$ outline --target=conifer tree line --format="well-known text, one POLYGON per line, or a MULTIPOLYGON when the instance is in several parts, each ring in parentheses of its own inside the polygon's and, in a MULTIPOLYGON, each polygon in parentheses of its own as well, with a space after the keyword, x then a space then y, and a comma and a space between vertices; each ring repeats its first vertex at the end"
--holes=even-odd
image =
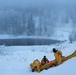
POLYGON ((74 28, 76 23, 75 11, 71 12, 73 11, 66 12, 65 10, 65 14, 59 14, 60 11, 51 9, 47 9, 41 10, 43 9, 39 10, 20 10, 10 9, 12 10, 8 9, 10 10, 0 10, 0 34, 16 35, 20 35, 31 36, 52 36, 55 31, 55 29, 57 26, 59 22, 66 23, 70 22, 69 21, 69 18, 72 19, 73 23, 74 23, 73 26, 74 28), (61 15, 61 19, 60 17, 61 15))

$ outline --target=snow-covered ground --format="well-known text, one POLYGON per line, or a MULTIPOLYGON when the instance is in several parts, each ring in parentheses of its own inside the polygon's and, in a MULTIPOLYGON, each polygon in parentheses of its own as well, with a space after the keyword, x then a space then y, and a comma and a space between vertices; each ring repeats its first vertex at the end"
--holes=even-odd
MULTIPOLYGON (((72 43, 69 42, 68 37, 71 31, 71 26, 69 30, 70 31, 65 31, 68 29, 61 27, 63 28, 58 28, 56 29, 56 33, 53 35, 55 36, 49 37, 49 40, 51 38, 59 40, 59 39, 62 40, 66 40, 65 42, 61 43, 59 43, 51 45, 48 45, 44 46, 46 45, 38 46, 39 45, 35 46, 37 45, 33 46, 7 46, 1 45, 0 48, 0 75, 76 75, 76 65, 75 67, 76 62, 76 58, 73 58, 65 62, 59 66, 58 67, 50 68, 51 69, 41 71, 40 73, 36 72, 32 72, 30 67, 30 63, 31 63, 36 59, 40 60, 41 62, 41 60, 45 54, 49 60, 51 60, 55 59, 52 50, 54 48, 61 50, 63 52, 63 56, 67 56, 74 52, 76 49, 76 41, 72 43)), ((15 37, 6 35, 2 35, 1 34, 0 39, 4 39, 17 38, 29 38, 24 36, 23 37, 21 36, 15 37)), ((31 38, 42 38, 40 37, 28 37, 31 38)), ((41 37, 44 38, 48 38, 48 37, 41 37)))
POLYGON ((0 75, 76 75, 76 70, 75 72, 76 68, 76 65, 75 67, 76 61, 76 57, 69 60, 60 65, 60 66, 48 69, 49 70, 44 70, 41 72, 40 73, 36 72, 31 72, 30 63, 34 62, 33 61, 33 60, 38 59, 41 61, 41 60, 45 54, 49 60, 53 60, 54 59, 54 55, 52 51, 52 47, 53 49, 54 47, 61 50, 62 51, 64 56, 66 56, 74 52, 76 48, 76 42, 70 43, 67 41, 61 44, 57 44, 48 46, 0 46, 0 75))

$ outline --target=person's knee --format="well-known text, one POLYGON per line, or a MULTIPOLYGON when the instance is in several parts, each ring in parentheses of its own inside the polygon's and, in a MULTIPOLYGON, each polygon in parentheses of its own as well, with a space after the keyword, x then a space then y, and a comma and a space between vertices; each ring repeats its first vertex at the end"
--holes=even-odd
POLYGON ((40 72, 40 69, 38 67, 38 72, 40 72))
POLYGON ((38 72, 40 72, 40 65, 38 65, 37 68, 38 72))

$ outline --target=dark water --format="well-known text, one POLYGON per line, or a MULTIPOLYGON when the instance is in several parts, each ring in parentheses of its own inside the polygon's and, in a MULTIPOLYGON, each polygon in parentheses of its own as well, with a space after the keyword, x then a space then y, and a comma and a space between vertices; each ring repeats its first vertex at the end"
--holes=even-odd
POLYGON ((25 38, 27 39, 0 39, 0 45, 13 46, 20 46, 29 45, 27 46, 32 45, 46 45, 55 44, 60 42, 62 41, 48 39, 35 39, 31 38, 33 39, 25 38))

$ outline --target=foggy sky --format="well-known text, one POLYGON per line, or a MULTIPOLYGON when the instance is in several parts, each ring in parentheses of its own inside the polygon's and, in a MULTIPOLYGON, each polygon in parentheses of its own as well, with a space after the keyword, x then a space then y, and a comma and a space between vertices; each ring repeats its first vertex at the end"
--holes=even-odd
POLYGON ((39 6, 46 5, 44 6, 49 5, 71 5, 71 6, 76 4, 76 0, 0 0, 0 8, 11 7, 26 7, 39 6))

